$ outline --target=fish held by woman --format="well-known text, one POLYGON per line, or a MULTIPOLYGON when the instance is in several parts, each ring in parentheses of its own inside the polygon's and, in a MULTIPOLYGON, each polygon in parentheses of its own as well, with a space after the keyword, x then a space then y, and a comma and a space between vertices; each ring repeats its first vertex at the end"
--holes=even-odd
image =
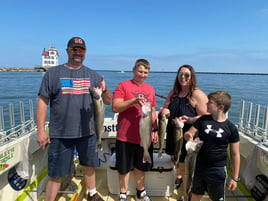
POLYGON ((158 128, 159 144, 158 157, 161 158, 162 156, 162 155, 164 144, 166 133, 167 119, 165 114, 161 113, 159 113, 158 116, 158 128))
POLYGON ((179 158, 181 154, 181 150, 183 145, 183 132, 184 122, 179 119, 180 118, 175 118, 174 120, 173 118, 173 123, 175 128, 174 131, 174 140, 175 146, 174 155, 175 165, 178 165, 179 161, 179 158))
POLYGON ((141 141, 141 144, 144 150, 143 161, 143 163, 149 162, 147 163, 152 163, 152 160, 148 150, 151 144, 151 136, 152 118, 152 108, 151 103, 147 102, 142 106, 142 113, 141 118, 139 124, 139 129, 141 141))
POLYGON ((102 89, 100 88, 91 87, 90 89, 90 93, 92 94, 93 103, 94 107, 95 121, 95 130, 97 138, 96 150, 99 151, 103 150, 102 149, 102 135, 104 131, 104 117, 105 109, 102 97, 101 98, 102 93, 102 89))

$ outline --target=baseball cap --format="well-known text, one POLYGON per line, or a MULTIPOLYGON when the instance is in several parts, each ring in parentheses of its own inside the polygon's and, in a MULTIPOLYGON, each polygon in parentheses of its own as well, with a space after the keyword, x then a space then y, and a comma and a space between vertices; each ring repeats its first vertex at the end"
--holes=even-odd
POLYGON ((86 49, 85 41, 81 38, 79 37, 74 37, 70 39, 67 45, 67 48, 76 47, 80 47, 86 49))

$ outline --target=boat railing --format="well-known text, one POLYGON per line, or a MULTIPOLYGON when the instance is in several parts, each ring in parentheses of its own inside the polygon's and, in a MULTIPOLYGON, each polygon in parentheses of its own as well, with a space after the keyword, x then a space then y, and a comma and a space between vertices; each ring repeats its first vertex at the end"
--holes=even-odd
MULTIPOLYGON (((9 104, 8 111, 4 113, 4 110, 2 106, 0 106, 0 146, 27 133, 35 129, 36 129, 34 118, 33 100, 29 100, 28 103, 29 107, 27 112, 29 119, 25 121, 25 111, 24 102, 20 101, 19 104, 19 119, 17 119, 17 114, 15 120, 14 104, 12 103, 9 104), (20 123, 16 125, 16 122, 20 123), (8 120, 6 119, 8 116, 8 120), (8 124, 9 119, 9 126, 8 124)), ((253 103, 249 101, 241 100, 239 121, 238 126, 239 131, 252 138, 258 141, 258 142, 262 142, 268 146, 268 106, 264 106, 259 104, 253 105, 253 103)))
POLYGON ((10 102, 8 109, 8 113, 4 113, 4 109, 1 105, 0 108, 0 145, 3 145, 24 135, 35 129, 34 115, 33 102, 34 101, 30 100, 28 102, 29 107, 29 111, 27 111, 29 115, 29 119, 25 121, 25 111, 24 102, 20 101, 19 104, 19 119, 15 119, 14 104, 10 102), (7 125, 8 123, 7 119, 4 117, 8 117, 9 121, 9 125, 7 125), (16 126, 16 120, 20 122, 16 126))
POLYGON ((264 106, 259 104, 253 105, 253 103, 249 101, 241 100, 240 110, 240 114, 238 126, 239 131, 259 142, 263 142, 264 145, 268 146, 268 130, 267 132, 268 126, 268 106, 264 106))

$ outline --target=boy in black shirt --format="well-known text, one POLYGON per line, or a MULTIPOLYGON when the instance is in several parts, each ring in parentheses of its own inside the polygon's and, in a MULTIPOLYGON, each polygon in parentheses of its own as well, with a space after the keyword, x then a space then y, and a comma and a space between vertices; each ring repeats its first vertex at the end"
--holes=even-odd
POLYGON ((231 158, 233 177, 228 186, 228 191, 234 191, 237 187, 237 183, 239 180, 240 156, 239 147, 239 134, 235 125, 227 119, 226 114, 231 105, 231 97, 226 91, 216 91, 209 94, 208 97, 207 109, 210 114, 208 115, 204 115, 197 120, 193 125, 184 135, 185 140, 189 141, 193 141, 195 134, 198 133, 198 137, 204 142, 196 158, 196 163, 191 192, 191 201, 197 201, 201 200, 205 192, 207 192, 211 200, 216 201, 220 200, 223 201, 225 197, 225 190, 224 192, 227 177, 226 170, 227 152, 228 144, 230 144, 231 158))

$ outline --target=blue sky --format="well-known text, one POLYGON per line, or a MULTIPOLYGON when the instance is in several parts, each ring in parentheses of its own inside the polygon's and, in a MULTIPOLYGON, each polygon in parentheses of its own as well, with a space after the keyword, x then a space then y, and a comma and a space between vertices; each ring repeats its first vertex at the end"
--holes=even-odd
POLYGON ((268 0, 191 0, 187 1, 179 0, 64 0, 53 1, 49 0, 44 1, 32 0, 11 0, 1 2, 0 15, 1 33, 0 67, 19 67, 32 68, 37 65, 41 65, 41 54, 44 48, 48 49, 52 44, 56 47, 60 55, 60 63, 65 63, 68 59, 65 51, 68 40, 74 36, 81 36, 87 43, 87 52, 84 64, 94 69, 111 70, 131 70, 136 58, 146 58, 151 62, 151 71, 176 71, 181 64, 192 64, 197 72, 241 72, 268 73, 268 0))

